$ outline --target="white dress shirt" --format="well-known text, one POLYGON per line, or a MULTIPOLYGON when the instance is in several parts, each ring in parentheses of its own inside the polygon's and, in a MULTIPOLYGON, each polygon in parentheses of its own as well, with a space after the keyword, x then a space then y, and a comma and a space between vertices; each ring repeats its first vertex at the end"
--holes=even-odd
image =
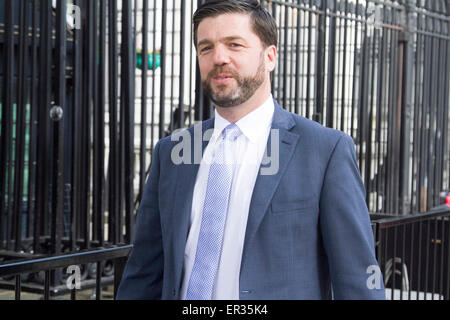
MULTIPOLYGON (((234 164, 233 178, 228 210, 223 237, 222 250, 218 269, 213 290, 213 299, 226 300, 239 300, 239 280, 241 261, 248 216, 251 199, 260 164, 265 151, 270 131, 274 110, 273 99, 271 95, 262 105, 235 123, 243 133, 237 138, 233 147, 234 152, 230 156, 234 164)), ((212 151, 220 142, 219 138, 223 130, 230 122, 220 116, 216 109, 215 114, 214 131, 206 148, 199 168, 193 193, 193 198, 189 232, 185 249, 182 286, 181 291, 181 299, 185 299, 188 284, 195 258, 202 217, 203 205, 205 197, 212 151)))

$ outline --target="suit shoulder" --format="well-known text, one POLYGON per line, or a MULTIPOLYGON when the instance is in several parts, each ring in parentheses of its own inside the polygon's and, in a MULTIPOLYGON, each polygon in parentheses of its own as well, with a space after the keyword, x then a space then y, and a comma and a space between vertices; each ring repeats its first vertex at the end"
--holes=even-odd
POLYGON ((165 137, 160 139, 157 144, 161 153, 165 153, 166 151, 170 151, 174 146, 185 139, 190 139, 186 141, 193 141, 194 137, 196 139, 200 138, 201 139, 206 138, 210 132, 208 130, 212 128, 215 120, 211 118, 206 120, 196 123, 190 127, 176 130, 171 134, 165 137))
POLYGON ((327 144, 336 145, 340 139, 348 140, 349 139, 354 140, 348 134, 342 131, 332 128, 326 127, 321 124, 317 122, 293 113, 291 113, 296 125, 292 130, 296 131, 303 137, 311 139, 318 143, 323 144, 327 144))

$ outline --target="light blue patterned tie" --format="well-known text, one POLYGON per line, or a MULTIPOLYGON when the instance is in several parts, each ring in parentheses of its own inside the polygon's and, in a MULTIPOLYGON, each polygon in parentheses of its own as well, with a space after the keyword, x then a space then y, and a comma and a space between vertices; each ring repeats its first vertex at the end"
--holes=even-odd
POLYGON ((241 133, 240 129, 234 124, 229 124, 223 131, 221 140, 215 151, 209 171, 201 224, 194 263, 187 290, 186 297, 187 300, 207 300, 212 298, 212 293, 221 253, 224 228, 228 207, 232 180, 233 168, 232 164, 228 161, 230 154, 232 145, 241 133))

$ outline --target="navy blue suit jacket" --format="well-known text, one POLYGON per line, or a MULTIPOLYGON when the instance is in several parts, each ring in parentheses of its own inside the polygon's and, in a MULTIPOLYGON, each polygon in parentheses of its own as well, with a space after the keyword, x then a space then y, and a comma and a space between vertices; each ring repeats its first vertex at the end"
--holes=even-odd
MULTIPOLYGON (((279 167, 276 174, 259 174, 253 191, 246 231, 240 273, 240 299, 363 299, 385 299, 384 285, 371 289, 368 285, 371 266, 378 266, 374 251, 374 240, 365 199, 365 190, 361 180, 352 138, 342 132, 324 127, 317 123, 286 111, 276 103, 272 128, 278 130, 279 144, 279 167)), ((182 276, 184 252, 189 228, 193 191, 199 163, 175 164, 171 159, 173 148, 178 142, 168 137, 159 141, 155 147, 149 176, 137 217, 133 248, 124 271, 117 295, 117 299, 179 299, 182 276)), ((203 131, 213 128, 214 118, 199 123, 203 131)), ((267 150, 272 148, 271 144, 273 133, 270 133, 267 150)), ((194 138, 194 127, 186 131, 194 138)), ((209 141, 204 141, 199 145, 204 149, 209 141)))

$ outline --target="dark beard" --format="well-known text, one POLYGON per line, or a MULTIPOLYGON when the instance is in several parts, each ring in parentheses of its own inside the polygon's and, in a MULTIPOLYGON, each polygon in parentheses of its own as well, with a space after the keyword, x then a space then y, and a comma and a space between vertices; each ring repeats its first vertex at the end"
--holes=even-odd
MULTIPOLYGON (((205 93, 213 102, 216 106, 224 108, 234 107, 243 103, 250 99, 258 88, 264 83, 264 64, 261 62, 255 75, 248 77, 242 77, 232 70, 229 70, 224 67, 219 67, 210 72, 206 80, 202 81, 202 83, 205 93), (237 88, 227 95, 215 94, 211 86, 211 79, 220 73, 226 73, 231 75, 237 82, 237 88)), ((218 90, 219 94, 221 90, 226 88, 226 86, 218 86, 217 92, 218 90)))

